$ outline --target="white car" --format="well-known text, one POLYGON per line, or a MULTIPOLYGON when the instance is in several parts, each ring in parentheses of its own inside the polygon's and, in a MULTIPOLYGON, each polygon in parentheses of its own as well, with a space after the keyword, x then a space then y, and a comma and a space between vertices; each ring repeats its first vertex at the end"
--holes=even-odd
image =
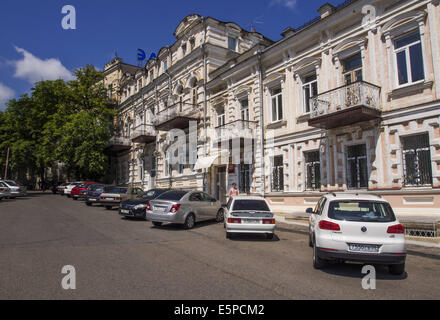
POLYGON ((265 199, 261 197, 251 196, 236 196, 231 198, 223 209, 224 211, 224 224, 226 231, 226 237, 230 238, 232 234, 248 233, 265 234, 268 239, 272 239, 274 234, 275 224, 275 219, 270 207, 265 199))
POLYGON ((82 183, 83 182, 73 182, 64 187, 64 192, 63 194, 67 196, 69 199, 71 196, 71 192, 73 188, 82 183))
POLYGON ((3 183, 10 189, 10 198, 14 199, 17 197, 27 196, 27 187, 23 186, 21 186, 16 182, 12 180, 0 180, 3 183))
POLYGON ((9 198, 11 196, 11 192, 10 189, 4 182, 0 181, 0 200, 4 199, 5 198, 9 198))
POLYGON ((313 266, 317 269, 323 268, 328 261, 344 262, 349 261, 365 263, 389 265, 390 273, 399 275, 404 273, 406 256, 405 231, 403 225, 397 220, 389 203, 381 197, 375 195, 340 193, 331 193, 323 196, 319 201, 314 209, 309 208, 305 211, 310 214, 309 223, 309 242, 313 249, 313 266))

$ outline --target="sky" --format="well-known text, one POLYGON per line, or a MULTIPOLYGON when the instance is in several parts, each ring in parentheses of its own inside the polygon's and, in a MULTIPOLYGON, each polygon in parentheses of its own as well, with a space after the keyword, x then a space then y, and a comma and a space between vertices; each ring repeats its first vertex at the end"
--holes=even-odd
POLYGON ((127 63, 137 64, 137 49, 141 48, 149 55, 153 52, 157 53, 161 47, 173 44, 175 40, 173 33, 180 21, 188 15, 194 13, 236 23, 245 29, 250 30, 253 21, 256 30, 274 41, 281 39, 280 33, 289 26, 294 28, 299 26, 318 15, 317 9, 326 2, 336 5, 343 1, 309 0, 171 0, 164 1, 134 0, 115 1, 102 0, 2 0, 0 6, 0 110, 5 110, 7 100, 29 93, 35 82, 43 80, 52 80, 61 78, 67 80, 73 79, 73 71, 90 63, 102 71, 105 64, 115 57, 115 53, 127 63), (63 30, 62 21, 69 12, 62 13, 62 8, 67 5, 73 6, 76 14, 76 29, 63 30))

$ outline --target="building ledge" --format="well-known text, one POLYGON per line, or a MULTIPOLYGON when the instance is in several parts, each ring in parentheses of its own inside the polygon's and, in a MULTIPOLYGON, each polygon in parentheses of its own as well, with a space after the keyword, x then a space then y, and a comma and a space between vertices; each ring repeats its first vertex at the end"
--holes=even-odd
POLYGON ((421 93, 426 89, 431 89, 433 85, 433 81, 423 81, 417 83, 397 88, 392 90, 393 91, 388 92, 388 100, 396 99, 410 95, 413 95, 417 93, 421 93))

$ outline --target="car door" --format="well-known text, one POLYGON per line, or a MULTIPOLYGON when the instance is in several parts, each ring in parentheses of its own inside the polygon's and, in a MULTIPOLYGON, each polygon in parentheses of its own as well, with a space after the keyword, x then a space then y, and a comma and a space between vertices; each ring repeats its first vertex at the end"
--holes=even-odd
POLYGON ((203 204, 203 210, 205 211, 204 215, 206 216, 206 219, 212 219, 216 218, 217 210, 218 210, 217 205, 217 201, 209 195, 205 193, 201 193, 202 200, 203 204))
POLYGON ((190 206, 190 210, 195 213, 197 221, 198 220, 205 220, 206 218, 203 212, 204 212, 203 207, 204 203, 201 196, 200 192, 194 192, 188 197, 188 201, 190 206))
POLYGON ((310 231, 313 235, 316 226, 319 222, 324 205, 325 205, 326 199, 325 197, 322 197, 318 202, 316 206, 315 207, 314 211, 311 215, 310 213, 310 231))

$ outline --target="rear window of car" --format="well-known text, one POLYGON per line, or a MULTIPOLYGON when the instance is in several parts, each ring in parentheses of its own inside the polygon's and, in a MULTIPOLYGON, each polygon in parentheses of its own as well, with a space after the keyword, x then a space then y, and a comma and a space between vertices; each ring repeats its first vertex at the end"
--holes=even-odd
POLYGON ((104 190, 104 186, 102 185, 91 185, 90 187, 89 185, 89 190, 92 191, 102 191, 104 190))
POLYGON ((5 182, 10 185, 13 186, 19 186, 15 181, 7 180, 5 182))
POLYGON ((332 201, 329 203, 328 216, 329 218, 337 220, 353 221, 358 222, 391 222, 396 220, 394 213, 390 205, 386 202, 364 201, 332 201))
POLYGON ((270 210, 267 204, 264 200, 235 200, 233 206, 233 211, 270 211, 270 210))
POLYGON ((184 191, 172 191, 161 194, 159 197, 158 197, 155 199, 161 200, 165 200, 178 201, 182 199, 186 194, 188 192, 184 191))
POLYGON ((126 194, 128 189, 129 188, 117 187, 109 187, 111 188, 107 188, 103 191, 106 193, 111 193, 122 194, 126 194))

